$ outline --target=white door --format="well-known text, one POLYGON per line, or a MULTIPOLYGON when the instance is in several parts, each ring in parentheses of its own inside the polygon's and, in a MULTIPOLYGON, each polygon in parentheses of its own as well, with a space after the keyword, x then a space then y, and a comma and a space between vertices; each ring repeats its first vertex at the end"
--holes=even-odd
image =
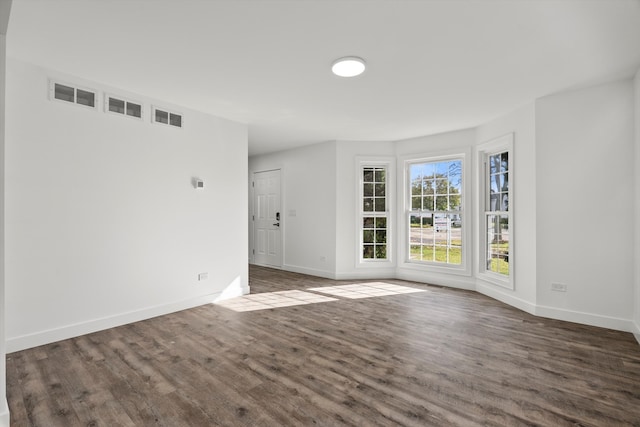
POLYGON ((281 237, 281 218, 280 193, 281 189, 280 184, 280 170, 274 170, 272 171, 260 172, 254 173, 253 187, 254 189, 254 210, 253 214, 254 234, 254 262, 255 264, 282 268, 281 237))

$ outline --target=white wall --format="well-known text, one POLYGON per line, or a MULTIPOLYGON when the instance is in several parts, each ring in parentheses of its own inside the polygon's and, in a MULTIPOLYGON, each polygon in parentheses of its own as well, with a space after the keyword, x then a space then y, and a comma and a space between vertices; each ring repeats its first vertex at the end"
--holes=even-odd
MULTIPOLYGON (((359 156, 368 160, 385 159, 390 156, 394 158, 394 144, 390 142, 373 142, 337 141, 336 229, 336 277, 341 279, 393 277, 395 273, 395 262, 381 265, 377 265, 372 268, 357 268, 360 230, 357 226, 357 218, 360 202, 358 185, 359 179, 356 161, 359 156)), ((395 228, 391 232, 395 235, 395 228)))
POLYGON ((542 315, 620 329, 630 330, 633 313, 634 247, 633 227, 634 221, 634 206, 633 87, 630 79, 545 97, 536 102, 536 191, 537 295, 538 313, 542 315), (551 291, 552 281, 568 285, 567 293, 551 291))
POLYGON ((6 396, 6 345, 5 286, 5 239, 4 235, 5 179, 5 96, 6 60, 6 37, 11 5, 11 1, 3 0, 0 4, 0 123, 0 427, 9 426, 10 422, 10 416, 6 396))
MULTIPOLYGON (((512 207, 513 211, 514 261, 514 290, 509 290, 478 279, 476 290, 529 312, 535 311, 536 297, 536 174, 535 149, 536 140, 535 127, 535 105, 531 103, 479 127, 476 130, 476 143, 481 144, 509 133, 514 133, 513 160, 513 171, 510 182, 514 191, 512 207)), ((476 209, 474 227, 476 231, 473 236, 478 240, 479 220, 480 213, 476 209)), ((476 255, 474 270, 478 267, 476 255)), ((477 198, 474 206, 478 207, 477 198)), ((473 159, 476 164, 479 159, 473 159)))
MULTIPOLYGON (((295 149, 249 158, 249 173, 280 169, 283 186, 283 191, 281 196, 282 212, 281 228, 283 235, 283 269, 330 278, 334 277, 336 265, 336 199, 335 195, 336 183, 336 142, 326 142, 295 149), (295 217, 290 215, 291 211, 296 211, 295 217)), ((251 239, 250 247, 254 246, 251 239)))
POLYGON ((9 58, 7 70, 6 173, 6 281, 8 350, 13 351, 209 302, 219 297, 222 291, 248 292, 247 249, 247 126, 242 125, 54 72, 9 58), (48 81, 50 77, 141 101, 146 109, 144 121, 103 112, 102 105, 95 111, 81 106, 48 100, 48 81), (183 112, 184 129, 150 123, 149 107, 152 103, 183 112), (194 176, 205 180, 205 190, 195 190, 192 183, 194 176), (209 272, 209 280, 197 281, 200 272, 209 272))
POLYGON ((634 164, 635 170, 635 252, 634 258, 635 272, 634 288, 635 292, 634 319, 636 337, 640 343, 640 68, 636 74, 634 79, 635 117, 635 160, 634 164))

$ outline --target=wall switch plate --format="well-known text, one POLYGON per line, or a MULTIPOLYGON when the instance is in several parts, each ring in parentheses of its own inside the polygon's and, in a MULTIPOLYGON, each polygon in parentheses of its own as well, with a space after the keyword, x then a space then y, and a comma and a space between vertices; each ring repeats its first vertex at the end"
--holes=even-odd
POLYGON ((198 274, 198 281, 208 280, 208 272, 205 272, 203 273, 198 274))
POLYGON ((551 289, 552 291, 563 292, 567 292, 567 286, 566 284, 558 283, 552 283, 551 285, 551 289))

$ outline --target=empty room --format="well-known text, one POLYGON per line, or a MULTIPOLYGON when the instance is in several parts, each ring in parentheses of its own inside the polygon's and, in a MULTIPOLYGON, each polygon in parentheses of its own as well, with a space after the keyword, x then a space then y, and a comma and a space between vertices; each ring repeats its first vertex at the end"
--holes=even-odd
POLYGON ((640 0, 0 0, 0 237, 0 426, 640 426, 640 0))

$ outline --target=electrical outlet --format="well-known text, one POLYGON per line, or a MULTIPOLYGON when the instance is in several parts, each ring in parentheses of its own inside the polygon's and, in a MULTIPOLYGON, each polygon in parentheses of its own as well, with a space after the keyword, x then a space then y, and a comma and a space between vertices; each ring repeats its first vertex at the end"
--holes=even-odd
POLYGON ((566 284, 558 283, 552 283, 551 285, 551 289, 552 291, 561 292, 567 292, 567 286, 566 284))
POLYGON ((208 279, 208 272, 205 272, 198 274, 198 281, 203 281, 208 279))

